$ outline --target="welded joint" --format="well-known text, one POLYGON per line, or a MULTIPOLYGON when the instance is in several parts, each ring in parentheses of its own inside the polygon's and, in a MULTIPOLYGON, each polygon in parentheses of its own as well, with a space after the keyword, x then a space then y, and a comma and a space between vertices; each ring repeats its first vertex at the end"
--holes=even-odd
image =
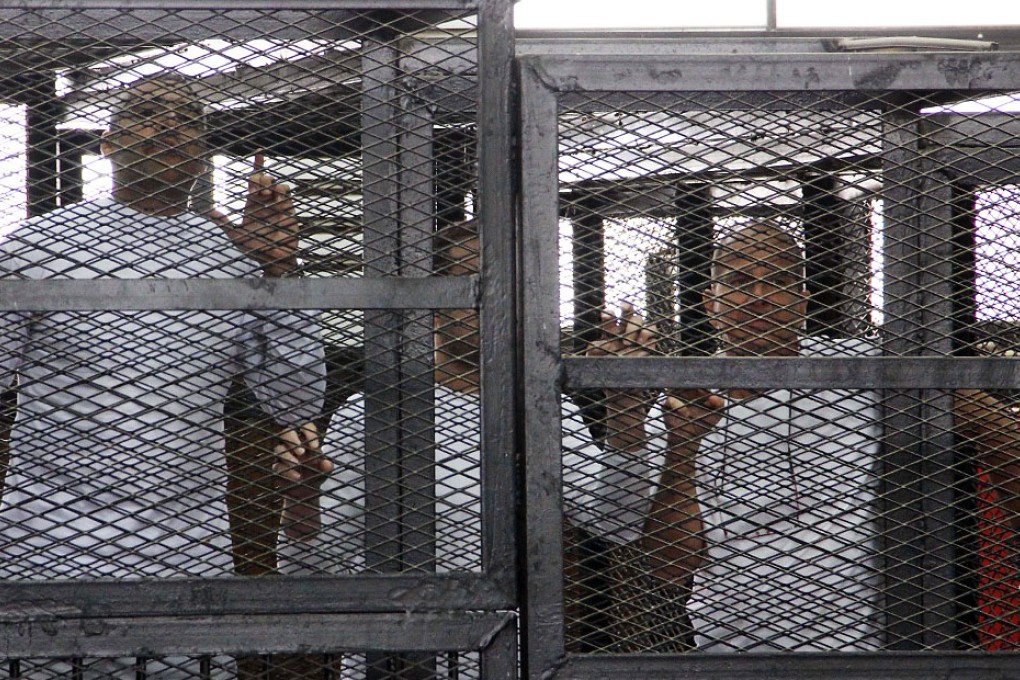
POLYGON ((481 636, 479 640, 479 651, 484 650, 491 646, 497 637, 508 627, 516 624, 518 617, 517 613, 513 611, 504 611, 499 621, 486 633, 481 636))
POLYGON ((390 600, 399 605, 406 615, 425 612, 447 611, 450 607, 450 602, 475 600, 480 591, 487 591, 487 584, 480 579, 460 579, 452 578, 438 582, 433 579, 423 579, 414 586, 393 588, 387 593, 390 600), (435 606, 437 601, 445 603, 440 607, 435 606))
POLYGON ((579 91, 583 89, 578 82, 578 78, 573 75, 569 75, 563 78, 558 78, 552 75, 544 65, 542 60, 538 58, 528 56, 520 58, 521 68, 529 73, 547 89, 551 91, 579 91))
POLYGON ((540 675, 541 680, 552 680, 558 676, 570 658, 565 654, 561 654, 551 665, 543 670, 541 676, 540 675))

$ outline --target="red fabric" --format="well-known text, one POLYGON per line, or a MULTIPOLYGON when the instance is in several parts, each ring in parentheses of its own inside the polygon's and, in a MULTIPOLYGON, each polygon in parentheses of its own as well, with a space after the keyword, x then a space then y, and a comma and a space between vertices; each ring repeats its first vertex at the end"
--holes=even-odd
POLYGON ((981 648, 988 651, 1011 651, 1020 649, 1020 572, 1017 568, 1018 556, 1014 554, 1014 534, 1005 524, 1003 513, 997 506, 997 493, 990 487, 988 477, 982 473, 978 480, 978 539, 979 637, 981 648))

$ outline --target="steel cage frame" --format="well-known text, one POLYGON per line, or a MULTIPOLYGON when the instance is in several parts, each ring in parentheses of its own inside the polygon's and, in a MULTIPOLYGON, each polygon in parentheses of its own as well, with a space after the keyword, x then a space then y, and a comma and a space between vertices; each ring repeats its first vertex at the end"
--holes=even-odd
MULTIPOLYGON (((1014 655, 948 651, 812 654, 571 655, 565 652, 563 594, 563 559, 559 413, 561 394, 567 388, 660 387, 681 388, 741 386, 802 388, 823 387, 910 389, 1020 387, 1013 360, 930 356, 919 350, 914 356, 841 359, 583 358, 562 356, 559 333, 557 243, 559 213, 558 118, 560 102, 588 102, 590 97, 639 92, 643 101, 667 104, 682 93, 685 104, 705 102, 704 110, 729 108, 711 94, 740 94, 760 105, 776 90, 809 109, 834 93, 890 93, 947 90, 975 93, 1020 89, 1020 55, 1011 53, 791 54, 680 54, 682 46, 646 50, 651 54, 631 55, 619 46, 591 47, 573 52, 546 45, 540 53, 520 57, 522 149, 522 318, 524 337, 527 555, 528 575, 525 628, 526 671, 529 678, 689 678, 748 677, 870 677, 887 672, 900 677, 1004 677, 1017 667, 1014 655)), ((886 228, 913 235, 912 246, 886 260, 901 281, 911 272, 921 285, 898 298, 906 310, 928 306, 948 319, 948 301, 933 301, 928 290, 941 282, 922 262, 923 238, 932 238, 941 217, 932 214, 887 216, 886 228)), ((1010 150, 990 149, 987 164, 947 149, 936 155, 943 166, 970 163, 963 170, 989 182, 1003 179, 1016 162, 1010 150)), ((901 616, 902 638, 923 646, 931 632, 901 616)), ((897 435, 930 447, 932 434, 897 425, 897 435)), ((905 313, 900 322, 916 332, 925 333, 924 322, 905 313)), ((914 592, 928 607, 947 602, 936 593, 914 592)), ((900 183, 900 191, 920 191, 915 184, 900 183)))
MULTIPOLYGON (((463 277, 393 276, 397 270, 371 272, 362 279, 315 279, 267 281, 76 281, 0 281, 0 310, 105 310, 184 309, 358 309, 383 314, 415 309, 478 308, 482 349, 487 359, 482 379, 482 502, 483 562, 479 573, 343 576, 64 582, 0 582, 0 657, 305 652, 319 650, 437 651, 480 651, 482 677, 507 678, 516 676, 517 652, 515 541, 515 426, 511 413, 499 405, 513 402, 516 388, 513 300, 515 283, 513 202, 506 187, 513 185, 511 96, 513 39, 510 0, 297 1, 280 10, 279 3, 247 1, 103 2, 37 4, 28 11, 22 2, 0 5, 10 40, 20 38, 18 20, 28 12, 41 18, 48 36, 57 41, 72 37, 64 19, 92 11, 117 10, 117 22, 99 27, 116 35, 137 26, 153 33, 152 12, 212 10, 239 17, 235 39, 258 38, 303 11, 322 11, 310 25, 293 24, 283 32, 287 40, 316 35, 357 12, 393 10, 435 11, 437 16, 476 11, 478 64, 473 89, 478 141, 476 217, 480 223, 483 269, 480 275, 463 277), (261 22, 255 11, 278 11, 272 22, 261 22)), ((362 107, 375 106, 373 129, 361 129, 365 156, 391 160, 388 166, 366 167, 365 228, 383 232, 389 243, 397 243, 409 210, 430 216, 431 192, 405 191, 404 204, 387 214, 371 214, 371 201, 398 201, 397 183, 422 180, 407 177, 432 160, 390 153, 406 129, 397 118, 409 115, 401 96, 383 78, 398 72, 400 53, 383 54, 366 70, 362 107)), ((216 38, 220 24, 212 22, 198 31, 192 29, 188 39, 216 38)), ((424 115, 412 134, 430 123, 424 115)), ((168 32, 176 30, 173 20, 163 22, 168 32)))

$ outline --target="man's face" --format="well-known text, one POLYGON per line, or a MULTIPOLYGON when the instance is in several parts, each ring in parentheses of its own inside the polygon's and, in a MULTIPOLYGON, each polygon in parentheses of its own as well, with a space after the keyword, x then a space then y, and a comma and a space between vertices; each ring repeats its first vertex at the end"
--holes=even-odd
POLYGON ((137 177, 143 179, 157 178, 168 183, 186 182, 195 178, 202 168, 201 158, 204 150, 202 143, 203 128, 202 107, 189 93, 177 89, 173 85, 150 81, 133 86, 127 94, 128 98, 115 115, 110 130, 104 137, 104 151, 118 167, 128 169, 137 177))
POLYGON ((713 279, 705 302, 713 326, 719 332, 725 354, 752 356, 793 354, 797 352, 806 314, 807 294, 802 281, 803 264, 798 251, 785 240, 773 235, 762 235, 736 243, 720 252, 713 265, 713 279))

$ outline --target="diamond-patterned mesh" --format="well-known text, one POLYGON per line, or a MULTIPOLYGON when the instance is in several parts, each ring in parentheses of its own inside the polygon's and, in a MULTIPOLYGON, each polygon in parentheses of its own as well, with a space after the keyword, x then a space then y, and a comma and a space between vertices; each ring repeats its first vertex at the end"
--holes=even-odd
MULTIPOLYGON (((408 296, 399 310, 380 292, 378 306, 245 311, 211 295, 209 309, 97 309, 95 299, 64 311, 1 311, 0 580, 106 579, 466 571, 481 571, 479 342, 476 310, 441 310, 408 296), (322 485, 320 531, 314 541, 295 540, 295 499, 314 490, 311 482, 287 482, 275 469, 282 430, 315 421, 335 468, 322 485)), ((175 280, 282 278, 414 278, 477 274, 477 246, 465 254, 435 234, 472 217, 476 201, 475 134, 479 94, 476 16, 467 10, 253 9, 83 9, 35 2, 29 9, 3 9, 5 74, 0 80, 0 277, 9 280, 79 281, 87 294, 94 279, 175 280), (274 183, 284 221, 250 195, 260 182, 274 183)), ((477 653, 245 657, 122 659, 2 660, 2 677, 367 677, 427 677, 479 676, 477 653)))
POLYGON ((446 652, 436 655, 409 652, 398 655, 385 655, 375 652, 361 653, 305 655, 288 655, 284 654, 240 657, 236 660, 226 657, 140 657, 94 660, 74 658, 43 661, 25 660, 10 661, 4 669, 5 677, 29 677, 45 680, 74 677, 95 678, 122 677, 144 677, 160 679, 198 680, 212 678, 266 678, 293 680, 329 677, 362 680, 368 677, 428 680, 455 677, 479 677, 479 654, 472 652, 446 652))
MULTIPOLYGON (((944 92, 924 99, 834 92, 807 107, 789 93, 605 94, 578 91, 559 94, 560 317, 563 356, 759 357, 1012 356, 1016 353, 1017 188, 1012 179, 1008 115, 995 108, 1010 97, 966 102, 966 93, 944 92)), ((842 389, 836 381, 827 389, 745 389, 737 381, 709 390, 661 390, 654 375, 644 373, 648 390, 574 389, 563 400, 564 547, 567 648, 575 652, 866 651, 888 649, 1015 649, 1020 631, 1013 464, 1017 435, 1015 394, 964 390, 842 389)))

